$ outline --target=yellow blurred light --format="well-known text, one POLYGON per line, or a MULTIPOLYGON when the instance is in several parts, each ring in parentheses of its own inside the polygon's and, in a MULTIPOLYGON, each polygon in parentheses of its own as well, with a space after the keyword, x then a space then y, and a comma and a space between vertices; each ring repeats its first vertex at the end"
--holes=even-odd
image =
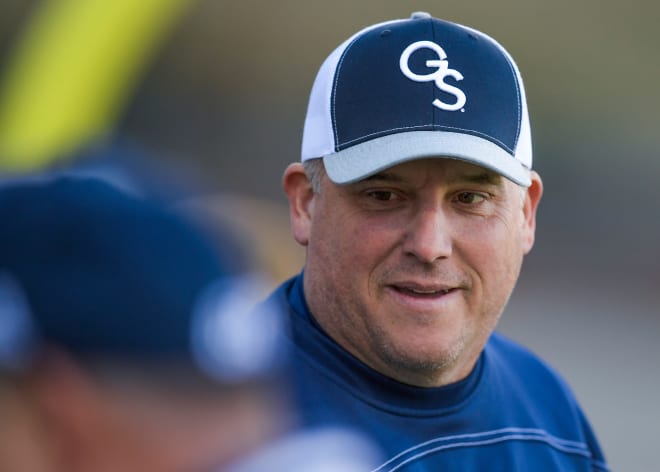
POLYGON ((45 0, 30 23, 10 62, 0 90, 0 171, 26 171, 47 165, 56 158, 66 155, 108 133, 157 46, 190 1, 183 0, 45 0))

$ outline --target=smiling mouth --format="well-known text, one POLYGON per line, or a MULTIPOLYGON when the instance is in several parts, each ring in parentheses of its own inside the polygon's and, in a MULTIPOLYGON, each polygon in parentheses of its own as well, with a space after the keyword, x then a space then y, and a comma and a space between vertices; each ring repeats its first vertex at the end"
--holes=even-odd
POLYGON ((410 287, 405 286, 393 285, 392 288, 396 291, 403 294, 410 296, 425 298, 432 298, 446 295, 457 289, 453 288, 432 288, 410 287))

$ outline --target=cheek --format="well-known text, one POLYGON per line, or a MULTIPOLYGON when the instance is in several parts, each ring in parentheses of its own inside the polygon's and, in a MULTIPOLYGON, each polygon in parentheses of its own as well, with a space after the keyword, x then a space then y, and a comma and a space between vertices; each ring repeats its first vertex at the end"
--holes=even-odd
POLYGON ((330 219, 324 219, 316 229, 315 237, 325 241, 326 245, 334 249, 336 258, 353 260, 354 264, 362 266, 377 259, 389 250, 396 242, 400 235, 403 224, 393 220, 393 218, 385 218, 358 211, 349 211, 342 213, 337 213, 330 219))
POLYGON ((469 228, 456 238, 456 251, 461 259, 473 270, 487 296, 499 298, 496 294, 500 292, 507 297, 515 282, 519 273, 522 262, 524 247, 521 226, 516 219, 504 219, 496 218, 483 225, 473 228, 469 228))
POLYGON ((314 263, 316 273, 326 281, 326 286, 332 286, 334 292, 344 294, 341 304, 357 303, 361 305, 373 303, 374 297, 378 298, 378 285, 383 273, 386 269, 391 254, 396 246, 397 235, 391 228, 370 220, 362 215, 351 217, 346 216, 323 221, 319 226, 314 228, 315 234, 311 239, 308 254, 308 263, 314 263))
POLYGON ((513 208, 508 207, 501 209, 493 215, 481 221, 476 220, 473 227, 468 225, 463 235, 465 239, 472 240, 476 246, 479 246, 482 251, 494 255, 501 255, 505 258, 517 253, 522 254, 524 249, 523 240, 524 233, 523 216, 521 211, 517 211, 513 208))

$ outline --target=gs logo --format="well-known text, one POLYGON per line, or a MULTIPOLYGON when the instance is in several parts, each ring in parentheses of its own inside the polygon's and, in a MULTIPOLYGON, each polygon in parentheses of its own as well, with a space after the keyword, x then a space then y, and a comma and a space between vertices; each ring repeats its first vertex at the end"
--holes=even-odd
POLYGON ((444 92, 453 95, 456 99, 455 103, 446 103, 436 98, 431 104, 440 109, 448 111, 456 111, 463 108, 467 100, 465 93, 457 87, 446 83, 445 79, 448 75, 458 81, 463 80, 463 75, 457 70, 448 68, 447 56, 444 50, 437 44, 431 41, 419 41, 409 45, 403 52, 400 57, 400 68, 403 74, 408 78, 417 82, 423 82, 434 81, 437 87, 444 92), (429 49, 437 54, 438 59, 426 60, 426 66, 431 67, 437 67, 436 71, 423 75, 417 74, 411 71, 409 65, 409 57, 416 51, 424 48, 429 49))

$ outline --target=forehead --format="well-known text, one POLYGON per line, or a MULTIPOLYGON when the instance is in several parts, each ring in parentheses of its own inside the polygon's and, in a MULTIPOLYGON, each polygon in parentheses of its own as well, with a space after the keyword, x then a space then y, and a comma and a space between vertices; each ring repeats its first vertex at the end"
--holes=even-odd
POLYGON ((375 174, 362 180, 362 182, 376 181, 409 182, 416 182, 423 183, 430 180, 447 182, 470 182, 488 184, 502 184, 507 180, 495 172, 480 166, 456 159, 450 158, 425 158, 411 161, 396 165, 375 174))

